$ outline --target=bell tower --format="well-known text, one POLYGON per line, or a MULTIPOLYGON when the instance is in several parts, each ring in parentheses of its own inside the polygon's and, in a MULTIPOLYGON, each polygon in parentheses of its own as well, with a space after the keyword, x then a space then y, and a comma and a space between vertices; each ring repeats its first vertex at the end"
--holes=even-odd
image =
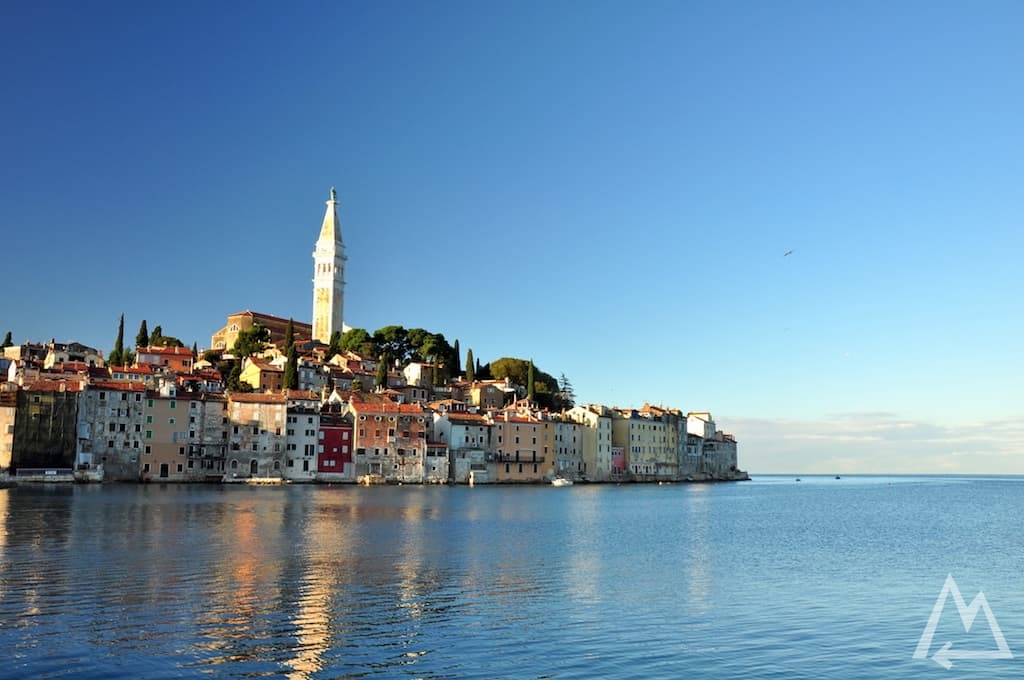
POLYGON ((327 344, 335 331, 343 332, 344 270, 346 259, 340 223, 338 219, 336 190, 332 187, 321 229, 313 254, 314 264, 312 338, 327 344))

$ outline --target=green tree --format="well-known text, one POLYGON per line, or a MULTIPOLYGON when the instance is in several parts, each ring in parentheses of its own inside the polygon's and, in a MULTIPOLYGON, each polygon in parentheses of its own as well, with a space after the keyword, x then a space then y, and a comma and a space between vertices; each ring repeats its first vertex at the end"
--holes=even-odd
POLYGON ((135 346, 145 348, 150 346, 149 343, 150 342, 149 335, 147 328, 147 322, 144 318, 141 322, 140 327, 135 340, 135 346))
POLYGON ((351 391, 362 391, 363 386, 361 379, 356 378, 351 381, 350 386, 351 391))
POLYGON ((231 354, 240 359, 262 352, 266 347, 270 340, 270 334, 268 329, 259 324, 255 324, 251 329, 240 331, 231 350, 231 354))
POLYGON ((228 390, 235 391, 246 391, 242 386, 247 384, 241 382, 242 363, 242 359, 237 359, 232 362, 232 365, 226 381, 226 386, 228 390))
POLYGON ((461 361, 460 354, 459 341, 460 340, 456 339, 453 344, 453 360, 453 372, 455 377, 459 376, 462 372, 460 363, 461 361))
POLYGON ((532 359, 529 362, 529 368, 527 386, 527 397, 532 400, 536 397, 535 380, 535 371, 532 359))
POLYGON ((286 329, 285 340, 285 346, 286 352, 294 343, 294 322, 292 318, 289 318, 288 324, 286 329))
MULTIPOLYGON (((377 356, 379 352, 375 345, 371 336, 365 329, 359 328, 353 328, 339 336, 336 351, 331 354, 341 353, 352 351, 364 356, 377 356)), ((334 344, 332 340, 332 348, 334 348, 334 344)))
POLYGON ((192 360, 193 364, 197 361, 198 357, 198 352, 197 343, 194 341, 192 348, 192 360))
POLYGON ((156 325, 153 330, 149 337, 149 342, 152 343, 152 346, 163 346, 159 344, 163 335, 161 325, 156 325))
POLYGON ((125 365, 123 360, 124 348, 123 340, 124 332, 124 314, 122 313, 120 317, 117 334, 114 347, 109 354, 108 359, 108 364, 114 366, 121 366, 125 365))
POLYGON ((467 349, 466 364, 466 380, 471 383, 475 381, 475 365, 473 357, 473 352, 471 348, 467 349))
POLYGON ((440 365, 439 361, 437 357, 435 357, 432 364, 432 373, 431 377, 432 385, 437 386, 440 382, 440 365))
POLYGON ((382 389, 387 389, 388 364, 387 357, 382 354, 379 359, 378 364, 375 383, 375 387, 382 389))
POLYGON ((282 386, 286 389, 297 389, 299 385, 297 367, 297 351, 296 344, 293 342, 289 344, 287 351, 287 360, 284 369, 282 386))
POLYGON ((572 384, 563 372, 560 376, 557 397, 559 402, 558 406, 564 408, 573 408, 575 401, 575 395, 572 384))
POLYGON ((3 339, 2 345, 0 347, 4 348, 9 347, 13 345, 12 338, 12 331, 7 331, 3 339))

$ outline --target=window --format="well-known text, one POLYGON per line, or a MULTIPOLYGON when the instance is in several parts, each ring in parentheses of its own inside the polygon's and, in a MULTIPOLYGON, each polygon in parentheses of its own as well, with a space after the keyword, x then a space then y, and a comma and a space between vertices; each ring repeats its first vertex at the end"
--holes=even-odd
POLYGON ((255 452, 258 450, 257 447, 258 446, 255 442, 251 445, 251 449, 254 453, 255 452))
POLYGON ((170 405, 171 410, 176 408, 176 402, 175 400, 171 400, 169 405, 170 405))
POLYGON ((178 455, 185 455, 185 447, 179 447, 178 455))
POLYGON ((152 430, 146 430, 145 434, 145 438, 147 439, 151 439, 152 437, 152 430))
POLYGON ((141 432, 141 425, 139 424, 135 424, 134 427, 134 431, 137 433, 141 432))
POLYGON ((152 399, 148 399, 147 402, 147 406, 148 408, 152 408, 154 405, 154 400, 152 399))
POLYGON ((150 454, 151 452, 151 447, 148 445, 146 445, 144 451, 145 454, 150 454))
POLYGON ((151 415, 147 415, 146 418, 146 423, 149 424, 153 422, 153 416, 151 415))
POLYGON ((101 401, 105 401, 106 399, 106 397, 105 392, 101 391, 100 393, 99 391, 99 400, 101 401))
POLYGON ((168 423, 173 425, 174 423, 175 425, 175 417, 174 419, 173 417, 168 419, 168 423))

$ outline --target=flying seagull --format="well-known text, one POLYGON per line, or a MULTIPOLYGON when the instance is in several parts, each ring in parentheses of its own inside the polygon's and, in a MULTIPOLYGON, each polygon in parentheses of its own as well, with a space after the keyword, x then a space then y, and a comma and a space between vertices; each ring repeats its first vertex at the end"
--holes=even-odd
POLYGON ((784 253, 784 257, 791 255, 791 254, 795 251, 791 249, 784 253))

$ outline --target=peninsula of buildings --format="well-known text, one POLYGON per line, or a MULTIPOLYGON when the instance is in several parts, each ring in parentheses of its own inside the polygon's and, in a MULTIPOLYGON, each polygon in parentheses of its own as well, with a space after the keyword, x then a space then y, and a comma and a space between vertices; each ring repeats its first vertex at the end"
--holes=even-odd
MULTIPOLYGON (((5 343, 0 364, 0 481, 28 481, 323 483, 542 483, 556 478, 584 482, 655 482, 736 480, 748 477, 738 467, 735 437, 718 430, 710 414, 649 405, 637 409, 574 403, 571 392, 534 378, 532 362, 525 379, 492 373, 468 354, 462 371, 458 347, 449 347, 443 336, 391 326, 372 334, 343 325, 345 251, 333 188, 314 251, 312 324, 249 311, 227 315, 225 326, 212 334, 209 351, 185 348, 174 338, 148 336, 144 321, 133 351, 122 347, 123 317, 115 349, 109 354, 77 343, 5 343)), ((526 364, 502 358, 504 367, 526 364)))

